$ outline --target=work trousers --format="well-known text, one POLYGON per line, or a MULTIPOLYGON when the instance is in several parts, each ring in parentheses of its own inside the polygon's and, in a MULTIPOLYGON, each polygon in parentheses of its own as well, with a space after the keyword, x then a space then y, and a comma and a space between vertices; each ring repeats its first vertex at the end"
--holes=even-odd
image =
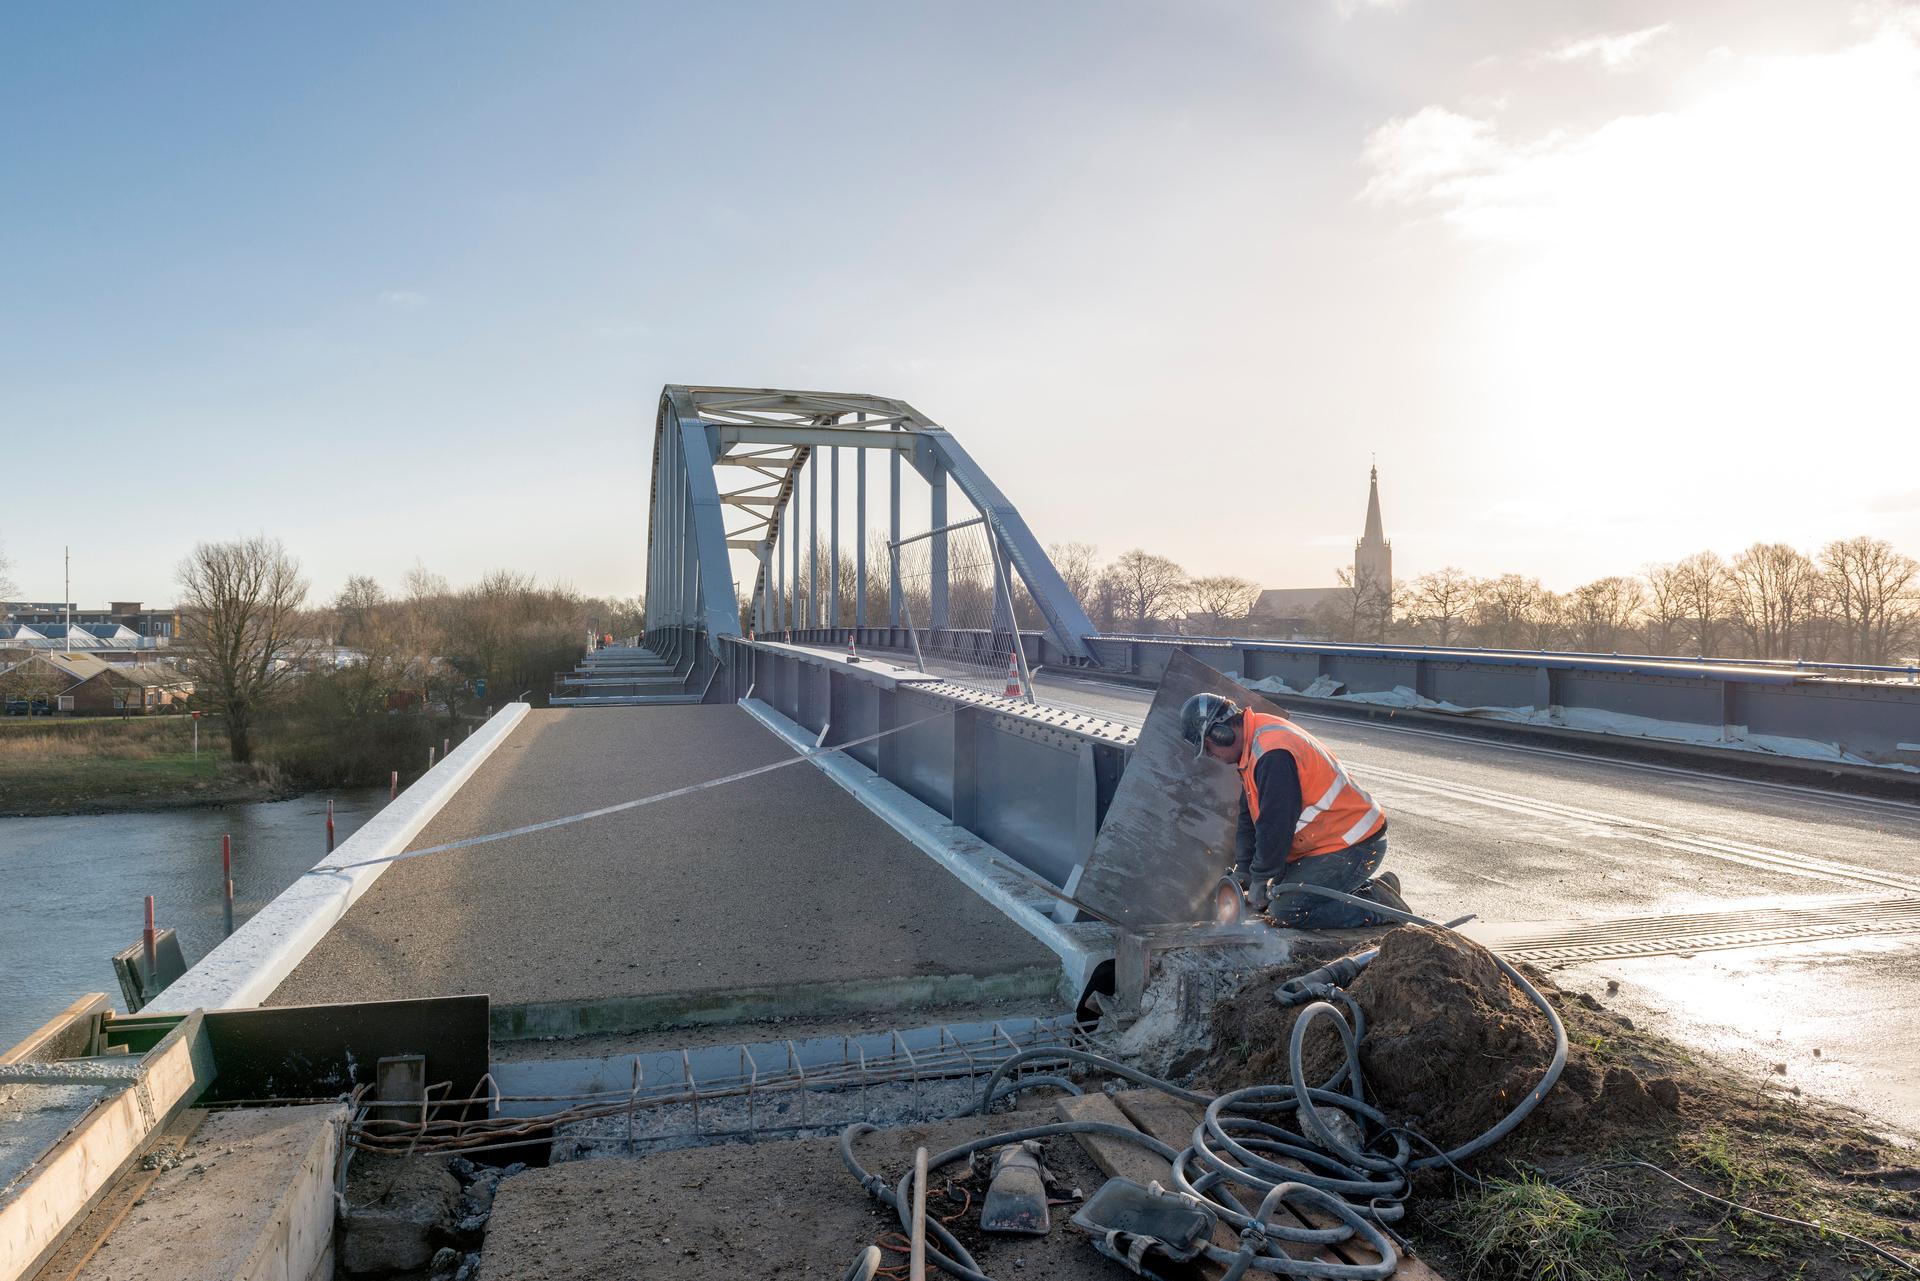
POLYGON ((1289 861, 1281 877, 1272 881, 1269 913, 1277 926, 1302 929, 1348 929, 1388 923, 1391 918, 1317 895, 1285 893, 1285 886, 1296 884, 1318 885, 1365 899, 1373 899, 1373 876, 1385 861, 1387 846, 1385 830, 1376 836, 1342 850, 1289 861))

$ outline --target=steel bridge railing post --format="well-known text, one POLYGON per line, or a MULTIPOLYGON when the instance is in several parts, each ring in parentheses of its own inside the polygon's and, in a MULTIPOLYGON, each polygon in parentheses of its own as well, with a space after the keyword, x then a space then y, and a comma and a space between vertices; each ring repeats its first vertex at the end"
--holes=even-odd
POLYGON ((830 475, 829 592, 826 624, 833 629, 840 626, 840 457, 841 449, 835 447, 829 450, 830 475))
MULTIPOLYGON (((897 544, 901 537, 901 455, 897 449, 889 453, 890 473, 890 513, 889 536, 890 545, 897 544)), ((901 625, 903 594, 897 553, 890 557, 888 627, 898 629, 901 625)))

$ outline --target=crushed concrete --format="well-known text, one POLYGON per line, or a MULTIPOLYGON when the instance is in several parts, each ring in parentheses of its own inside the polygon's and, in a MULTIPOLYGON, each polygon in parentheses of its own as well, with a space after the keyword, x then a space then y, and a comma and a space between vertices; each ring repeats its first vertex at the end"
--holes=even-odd
POLYGON ((386 1277, 430 1267, 441 1247, 457 1245, 462 1222, 463 1186, 441 1159, 386 1157, 358 1151, 350 1165, 340 1220, 338 1263, 341 1271, 351 1277, 386 1277))
POLYGON ((1246 947, 1213 947, 1171 950, 1154 953, 1138 1017, 1123 1026, 1109 1014, 1095 1035, 1122 1058, 1149 1073, 1170 1079, 1185 1079, 1203 1064, 1211 1050, 1210 1013, 1223 1001, 1240 990, 1254 974, 1291 959, 1291 936, 1275 931, 1246 947))
MULTIPOLYGON (((1500 971, 1487 950, 1451 931, 1407 925, 1383 933, 1379 956, 1346 990, 1368 1019, 1359 1050, 1369 1101, 1443 1146, 1456 1146, 1490 1128, 1539 1082, 1552 1056, 1549 1023, 1519 988, 1500 971)), ((1590 1047, 1573 1044, 1560 1082, 1517 1132, 1521 1137, 1602 1129, 1614 1133, 1669 1120, 1679 1101, 1679 1085, 1669 1077, 1646 1081, 1624 1064, 1603 1062, 1590 1047)), ((1210 1087, 1221 1090, 1289 1080, 1288 1044, 1298 1009, 1279 1006, 1270 995, 1277 982, 1327 959, 1301 960, 1264 972, 1214 1010, 1214 1052, 1200 1075, 1210 1087)), ((1329 1025, 1314 1028, 1305 1047, 1304 1065, 1310 1084, 1322 1084, 1344 1060, 1336 1033, 1329 1025)), ((1542 988, 1549 1001, 1558 999, 1557 989, 1542 988)))
MULTIPOLYGON (((839 1277, 863 1248, 900 1229, 894 1212, 869 1198, 839 1160, 836 1139, 824 1138, 667 1152, 637 1161, 575 1161, 529 1172, 502 1183, 482 1259, 478 1281, 600 1281, 613 1277, 643 1277, 650 1281, 710 1281, 717 1277, 839 1277)), ((977 1228, 983 1185, 963 1182, 956 1166, 931 1182, 930 1212, 946 1219, 989 1274, 1002 1277, 1030 1276, 1055 1281, 1108 1281, 1126 1274, 1065 1225, 1073 1206, 1055 1206, 1052 1231, 1045 1237, 985 1236, 977 1228), (947 1183, 966 1188, 964 1195, 948 1197, 947 1183)), ((915 1146, 937 1152, 973 1137, 1055 1120, 1050 1106, 1032 1105, 1018 1113, 953 1120, 870 1133, 855 1145, 862 1164, 893 1182, 910 1169, 915 1146)), ((1047 1141, 1044 1163, 1064 1184, 1090 1194, 1105 1180, 1075 1140, 1066 1136, 1047 1141)), ((905 1265, 902 1253, 887 1254, 886 1265, 905 1265)))

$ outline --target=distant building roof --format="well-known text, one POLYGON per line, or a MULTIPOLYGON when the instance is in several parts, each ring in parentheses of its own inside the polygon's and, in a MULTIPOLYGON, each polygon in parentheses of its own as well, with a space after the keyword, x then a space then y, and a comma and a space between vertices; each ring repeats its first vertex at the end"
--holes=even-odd
POLYGON ((1251 617, 1307 618, 1324 603, 1341 595, 1346 589, 1337 587, 1268 589, 1261 592, 1250 612, 1251 617))
POLYGON ((97 657, 86 654, 69 654, 41 651, 9 668, 7 674, 12 677, 27 678, 40 671, 65 679, 70 684, 77 684, 107 671, 123 670, 97 657))
POLYGON ((117 683, 153 688, 161 688, 190 685, 192 680, 178 669, 168 664, 159 663, 109 664, 102 663, 100 669, 92 675, 106 677, 117 683))
POLYGON ((76 625, 80 630, 101 640, 119 642, 140 640, 140 634, 120 623, 91 623, 76 625))

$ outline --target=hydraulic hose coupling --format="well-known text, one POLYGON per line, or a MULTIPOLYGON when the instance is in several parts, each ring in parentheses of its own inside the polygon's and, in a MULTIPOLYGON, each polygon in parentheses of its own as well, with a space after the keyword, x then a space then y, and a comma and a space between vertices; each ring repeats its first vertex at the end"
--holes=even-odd
POLYGON ((1278 985, 1273 992, 1273 999, 1282 1006, 1293 1006, 1315 999, 1332 999, 1332 989, 1346 987, 1377 957, 1379 949, 1375 947, 1334 960, 1319 968, 1287 980, 1278 985))

